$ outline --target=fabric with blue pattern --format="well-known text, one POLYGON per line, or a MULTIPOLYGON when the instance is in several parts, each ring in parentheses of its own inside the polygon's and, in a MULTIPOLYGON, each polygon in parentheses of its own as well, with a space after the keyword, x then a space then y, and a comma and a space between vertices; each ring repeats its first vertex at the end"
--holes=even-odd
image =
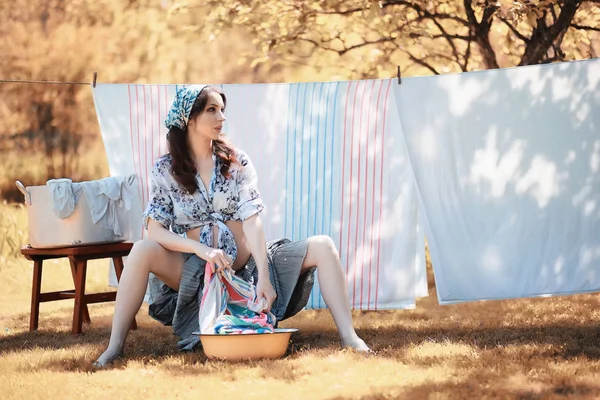
POLYGON ((172 127, 177 127, 183 130, 185 130, 189 121, 189 117, 194 103, 197 97, 207 85, 189 85, 178 88, 174 100, 165 120, 165 126, 169 129, 172 127))

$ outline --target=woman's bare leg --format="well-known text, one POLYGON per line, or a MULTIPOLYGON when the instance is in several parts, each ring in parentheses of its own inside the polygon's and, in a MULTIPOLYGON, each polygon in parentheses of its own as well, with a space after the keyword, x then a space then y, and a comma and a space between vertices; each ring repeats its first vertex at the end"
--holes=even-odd
POLYGON ((149 272, 153 273, 166 284, 175 290, 178 290, 183 268, 184 260, 181 253, 173 252, 165 249, 157 243, 150 240, 141 240, 135 243, 128 257, 118 286, 109 345, 105 351, 94 364, 95 367, 103 367, 111 362, 121 354, 127 335, 134 318, 141 306, 146 292, 149 278, 149 272))
POLYGON ((343 347, 349 347, 361 351, 371 351, 365 343, 355 332, 351 315, 346 280, 342 268, 338 252, 332 239, 327 236, 313 236, 308 239, 309 244, 306 256, 303 263, 302 270, 304 272, 316 266, 321 291, 326 304, 330 310, 338 330, 343 347))

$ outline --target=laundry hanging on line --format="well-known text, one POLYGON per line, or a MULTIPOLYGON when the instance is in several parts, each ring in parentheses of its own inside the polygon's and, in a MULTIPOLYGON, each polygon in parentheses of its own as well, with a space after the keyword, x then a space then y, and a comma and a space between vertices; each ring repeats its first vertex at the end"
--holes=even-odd
POLYGON ((441 304, 481 300, 502 299, 595 292, 600 290, 600 111, 600 59, 431 77, 405 78, 401 86, 394 86, 394 95, 402 126, 402 132, 417 186, 435 277, 436 290, 441 304))
MULTIPOLYGON (((352 307, 363 310, 415 308, 415 295, 427 295, 423 238, 419 238, 418 211, 415 192, 404 146, 397 136, 401 126, 390 90, 396 80, 385 80, 318 83, 221 85, 228 98, 224 130, 235 146, 243 149, 253 160, 259 178, 258 185, 267 210, 261 215, 268 240, 284 237, 297 240, 313 235, 330 235, 339 249, 352 307), (247 106, 250 98, 253 106, 247 106)), ((138 195, 131 216, 132 225, 139 228, 133 237, 142 238, 141 213, 148 199, 148 180, 154 159, 167 151, 166 132, 162 122, 178 85, 124 85, 98 84, 92 92, 108 159, 111 174, 135 173, 139 178, 138 195)), ((317 283, 308 303, 308 308, 326 308, 317 283)))

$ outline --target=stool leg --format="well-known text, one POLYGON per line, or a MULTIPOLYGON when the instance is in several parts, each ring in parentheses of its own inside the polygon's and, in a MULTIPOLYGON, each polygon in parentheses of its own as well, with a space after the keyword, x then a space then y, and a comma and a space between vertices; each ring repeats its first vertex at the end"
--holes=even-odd
POLYGON ((74 313, 72 330, 74 334, 80 334, 82 330, 83 315, 83 311, 85 304, 85 294, 86 274, 87 262, 84 260, 73 260, 76 264, 76 268, 75 295, 74 313))
MULTIPOLYGON (((123 271, 124 267, 122 257, 113 257, 113 263, 115 268, 115 272, 117 279, 118 282, 120 282, 121 275, 123 271)), ((137 330, 137 324, 134 316, 134 318, 130 328, 132 330, 137 330)))
MULTIPOLYGON (((69 259, 71 268, 74 285, 76 286, 77 272, 77 265, 75 260, 69 259)), ((88 308, 87 303, 85 303, 83 309, 83 322, 88 323, 86 324, 91 324, 91 321, 88 308)))
POLYGON ((32 287, 31 314, 30 312, 30 332, 38 329, 39 312, 40 298, 41 288, 42 272, 43 260, 34 260, 33 280, 32 287))

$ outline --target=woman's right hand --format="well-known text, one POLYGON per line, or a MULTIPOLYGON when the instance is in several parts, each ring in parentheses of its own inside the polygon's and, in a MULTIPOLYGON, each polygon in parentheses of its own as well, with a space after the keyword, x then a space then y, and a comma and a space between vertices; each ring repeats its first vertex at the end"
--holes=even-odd
POLYGON ((209 247, 198 242, 199 245, 196 249, 195 254, 202 259, 209 263, 213 264, 218 271, 222 271, 226 268, 232 270, 231 261, 228 255, 222 250, 209 247))

